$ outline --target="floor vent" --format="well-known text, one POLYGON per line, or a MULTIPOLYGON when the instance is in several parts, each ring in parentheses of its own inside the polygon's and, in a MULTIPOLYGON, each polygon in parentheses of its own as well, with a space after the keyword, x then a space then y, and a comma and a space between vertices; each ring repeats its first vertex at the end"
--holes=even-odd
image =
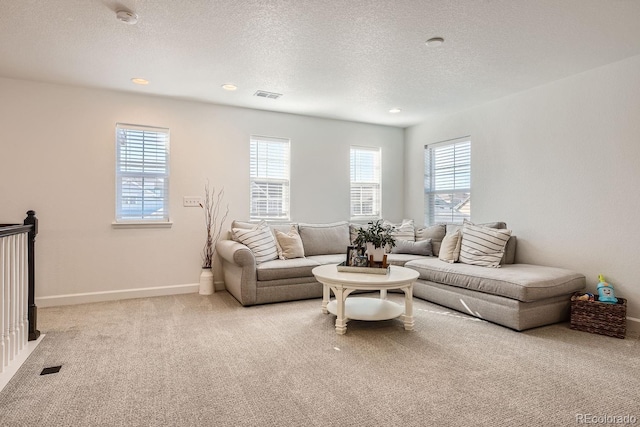
POLYGON ((283 95, 281 94, 259 90, 254 93, 254 96, 266 98, 271 99, 277 99, 283 95))
POLYGON ((52 366, 54 367, 49 367, 45 368, 41 371, 40 375, 45 375, 57 373, 59 372, 62 366, 52 366))

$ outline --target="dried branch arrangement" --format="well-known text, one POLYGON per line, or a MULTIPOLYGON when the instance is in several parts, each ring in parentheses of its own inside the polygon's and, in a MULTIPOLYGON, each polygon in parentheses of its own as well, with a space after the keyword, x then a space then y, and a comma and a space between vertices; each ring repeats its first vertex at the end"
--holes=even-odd
POLYGON ((229 207, 227 203, 225 215, 220 218, 220 214, 221 204, 224 197, 224 188, 216 195, 215 187, 210 190, 208 180, 205 186, 205 192, 204 205, 200 204, 204 211, 207 234, 206 242, 202 251, 203 268, 211 268, 213 257, 215 253, 215 244, 218 240, 221 234, 223 225, 229 213, 229 207))

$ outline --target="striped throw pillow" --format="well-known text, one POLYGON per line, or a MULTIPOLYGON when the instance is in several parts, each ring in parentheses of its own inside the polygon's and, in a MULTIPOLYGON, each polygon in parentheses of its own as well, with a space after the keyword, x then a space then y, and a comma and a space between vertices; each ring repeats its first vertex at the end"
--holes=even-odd
POLYGON ((461 247, 459 262, 467 264, 498 268, 500 267, 500 262, 503 255, 506 244, 511 234, 511 230, 505 229, 496 229, 474 225, 466 222, 463 227, 461 247))
POLYGON ((396 229, 390 234, 395 238, 399 240, 415 241, 415 228, 413 219, 403 219, 402 223, 398 224, 394 224, 388 221, 383 221, 383 226, 387 227, 392 225, 396 229))
POLYGON ((257 264, 268 261, 273 260, 278 258, 278 253, 274 237, 268 225, 261 223, 251 229, 232 228, 233 234, 239 242, 247 246, 253 253, 257 264))

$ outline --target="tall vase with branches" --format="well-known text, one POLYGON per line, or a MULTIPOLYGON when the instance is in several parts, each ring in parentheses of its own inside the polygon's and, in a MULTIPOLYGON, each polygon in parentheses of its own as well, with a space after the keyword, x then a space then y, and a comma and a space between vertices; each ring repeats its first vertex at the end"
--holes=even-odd
POLYGON ((207 234, 205 244, 202 250, 202 264, 203 272, 201 276, 200 287, 200 294, 207 295, 213 293, 213 273, 211 269, 215 252, 215 245, 221 235, 223 225, 229 213, 229 207, 227 203, 225 214, 221 216, 221 207, 224 196, 224 188, 216 194, 215 187, 211 189, 208 180, 205 186, 205 193, 204 202, 200 204, 204 211, 204 216, 206 231, 207 234))

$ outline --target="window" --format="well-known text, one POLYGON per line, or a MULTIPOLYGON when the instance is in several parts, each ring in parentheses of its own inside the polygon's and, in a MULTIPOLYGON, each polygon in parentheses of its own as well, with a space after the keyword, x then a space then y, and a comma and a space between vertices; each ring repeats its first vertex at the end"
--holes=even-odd
POLYGON ((250 147, 250 219, 259 219, 288 220, 290 213, 290 141, 287 139, 251 136, 250 147))
POLYGON ((117 123, 116 128, 116 223, 169 223, 169 129, 159 128, 117 123))
POLYGON ((381 218, 381 148, 357 147, 352 146, 350 152, 350 180, 351 184, 350 191, 351 219, 381 218))
POLYGON ((444 222, 462 223, 465 218, 470 220, 471 178, 470 174, 471 152, 471 143, 469 136, 451 141, 425 146, 425 173, 424 177, 425 195, 425 224, 431 225, 444 222))

